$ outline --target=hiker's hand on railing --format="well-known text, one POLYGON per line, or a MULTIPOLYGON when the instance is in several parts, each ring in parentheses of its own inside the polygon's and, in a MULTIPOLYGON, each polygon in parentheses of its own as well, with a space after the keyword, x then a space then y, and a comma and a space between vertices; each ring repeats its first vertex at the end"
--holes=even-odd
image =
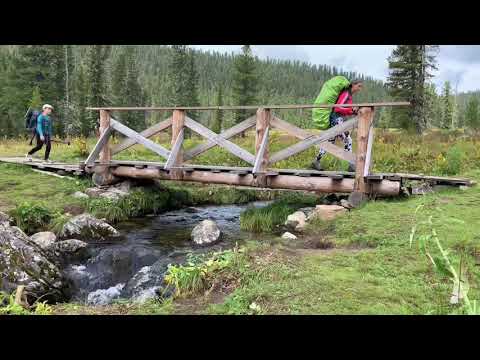
POLYGON ((359 107, 354 107, 352 108, 353 114, 357 115, 359 110, 359 107))

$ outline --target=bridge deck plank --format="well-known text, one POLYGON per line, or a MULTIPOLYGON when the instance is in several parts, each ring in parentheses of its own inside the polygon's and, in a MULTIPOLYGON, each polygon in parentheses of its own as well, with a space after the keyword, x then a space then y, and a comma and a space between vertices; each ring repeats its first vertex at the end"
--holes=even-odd
MULTIPOLYGON (((421 174, 393 173, 375 173, 365 177, 374 181, 383 179, 400 181, 401 180, 426 181, 435 182, 439 184, 462 185, 471 186, 476 183, 469 179, 448 177, 428 176, 421 174)), ((37 168, 57 170, 63 170, 76 173, 84 173, 79 164, 70 164, 58 162, 47 164, 39 160, 35 159, 31 162, 26 162, 23 157, 0 157, 0 162, 21 164, 37 168)), ((335 179, 340 179, 340 175, 344 178, 353 178, 355 174, 351 172, 333 171, 324 171, 292 169, 280 169, 270 168, 267 173, 271 176, 279 175, 316 176, 329 177, 335 179)), ((248 167, 209 166, 202 165, 187 164, 182 167, 172 167, 172 169, 183 169, 186 171, 211 171, 230 172, 244 174, 248 174, 252 173, 252 168, 248 167)), ((135 161, 112 160, 110 164, 113 167, 124 166, 139 167, 151 167, 163 169, 165 163, 159 162, 135 161)), ((95 165, 101 164, 98 160, 95 165)))

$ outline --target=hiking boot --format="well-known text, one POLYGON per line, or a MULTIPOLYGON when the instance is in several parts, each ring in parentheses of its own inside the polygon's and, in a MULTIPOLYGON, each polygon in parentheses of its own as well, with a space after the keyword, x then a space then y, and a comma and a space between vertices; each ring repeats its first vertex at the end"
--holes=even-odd
POLYGON ((30 162, 33 160, 31 155, 29 155, 28 152, 25 156, 25 161, 30 162))
POLYGON ((316 160, 312 162, 311 167, 316 170, 319 171, 323 171, 323 169, 319 160, 316 160))
POLYGON ((53 162, 54 161, 47 159, 49 160, 44 160, 43 162, 48 164, 52 164, 53 162))
POLYGON ((356 170, 355 165, 350 163, 349 162, 348 170, 346 171, 351 172, 355 172, 356 170))

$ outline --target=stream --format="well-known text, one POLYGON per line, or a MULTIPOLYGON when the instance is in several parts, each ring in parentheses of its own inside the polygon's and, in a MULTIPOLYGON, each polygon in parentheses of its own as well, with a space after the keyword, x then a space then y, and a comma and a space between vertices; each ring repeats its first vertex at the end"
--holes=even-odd
POLYGON ((91 305, 105 305, 117 299, 145 300, 162 294, 168 296, 164 289, 163 278, 168 265, 184 263, 189 253, 197 254, 228 249, 249 239, 258 238, 258 235, 240 230, 240 215, 248 206, 261 207, 265 206, 271 202, 255 202, 248 204, 192 207, 134 219, 116 225, 121 236, 108 242, 90 244, 89 258, 81 262, 70 264, 63 269, 66 276, 72 283, 72 300, 91 305), (191 230, 200 222, 206 219, 214 220, 222 232, 221 240, 210 246, 198 246, 191 241, 191 230))

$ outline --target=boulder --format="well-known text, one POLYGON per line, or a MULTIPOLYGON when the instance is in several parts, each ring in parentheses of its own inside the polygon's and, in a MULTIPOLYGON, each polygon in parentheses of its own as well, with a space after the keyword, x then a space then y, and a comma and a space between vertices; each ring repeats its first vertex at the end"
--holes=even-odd
POLYGON ((52 261, 63 263, 70 263, 75 262, 82 261, 88 258, 88 252, 87 243, 76 239, 69 239, 67 240, 59 241, 53 244, 48 249, 49 256, 50 256, 52 261))
POLYGON ((93 198, 103 198, 110 199, 116 201, 123 197, 128 195, 132 186, 129 181, 124 181, 124 182, 117 184, 114 186, 106 188, 100 188, 96 187, 87 189, 85 191, 86 195, 93 198))
POLYGON ((105 189, 95 187, 93 188, 89 188, 85 190, 85 194, 88 196, 93 198, 98 197, 107 190, 105 189))
POLYGON ((4 225, 6 226, 10 225, 10 224, 12 220, 10 216, 2 212, 0 212, 0 225, 4 225))
POLYGON ((298 237, 293 234, 289 232, 285 232, 281 237, 282 239, 291 240, 296 240, 297 238, 298 237))
POLYGON ((45 250, 51 247, 56 241, 56 235, 52 232, 40 232, 31 236, 30 239, 32 241, 44 250, 45 250))
POLYGON ((72 196, 75 198, 84 199, 88 199, 89 197, 88 195, 82 192, 79 191, 75 192, 72 196))
POLYGON ((292 230, 298 231, 302 231, 304 228, 306 224, 306 216, 304 212, 300 211, 296 211, 295 213, 289 215, 284 225, 288 228, 292 230))
POLYGON ((309 221, 314 218, 319 218, 322 220, 331 220, 344 213, 348 210, 342 206, 334 205, 317 205, 315 211, 312 213, 307 221, 309 221))
POLYGON ((220 240, 221 232, 216 223, 212 220, 208 219, 209 220, 204 220, 194 227, 191 234, 192 239, 195 244, 201 245, 205 245, 212 244, 220 240))
POLYGON ((114 188, 100 194, 99 196, 102 198, 110 199, 111 200, 116 201, 129 194, 128 192, 123 191, 119 189, 114 188))
POLYGON ((68 283, 65 279, 56 265, 49 260, 38 246, 30 240, 30 238, 17 227, 6 226, 2 224, 0 228, 0 290, 9 293, 14 292, 19 285, 25 285, 28 303, 32 303, 37 299, 42 297, 42 301, 63 301, 68 300, 70 293, 68 283))
POLYGON ((122 293, 122 297, 129 298, 136 302, 143 303, 149 299, 161 297, 166 297, 172 294, 171 290, 164 287, 164 277, 168 268, 168 264, 171 263, 171 259, 165 258, 157 261, 150 266, 143 267, 128 281, 122 293))
POLYGON ((355 207, 347 200, 343 199, 340 201, 340 205, 345 208, 348 209, 352 209, 355 207))
POLYGON ((64 225, 62 230, 59 235, 59 238, 64 239, 74 238, 85 241, 98 240, 104 240, 110 237, 119 235, 118 231, 106 222, 98 219, 89 214, 82 214, 72 218, 64 225))
POLYGON ((99 289, 88 294, 87 299, 87 304, 92 305, 106 305, 110 303, 115 299, 119 298, 121 294, 121 290, 122 290, 125 284, 118 284, 114 286, 107 289, 99 289))
POLYGON ((297 211, 299 211, 303 212, 307 218, 308 218, 310 214, 314 211, 315 211, 315 207, 305 207, 307 208, 302 208, 297 211))

